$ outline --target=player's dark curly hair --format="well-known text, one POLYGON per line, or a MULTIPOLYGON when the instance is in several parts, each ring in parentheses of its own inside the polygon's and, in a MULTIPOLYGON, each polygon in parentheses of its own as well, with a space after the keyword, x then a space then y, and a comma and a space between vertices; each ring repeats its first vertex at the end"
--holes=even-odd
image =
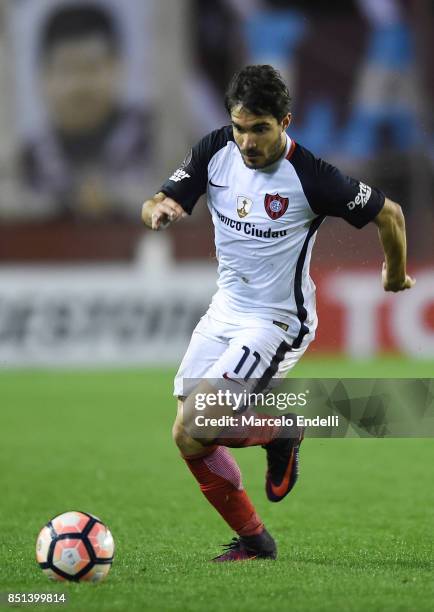
POLYGON ((291 98, 287 87, 282 78, 281 74, 270 65, 249 65, 237 72, 233 77, 227 89, 225 96, 225 105, 227 110, 230 114, 232 108, 236 106, 241 105, 251 113, 259 115, 269 114, 275 117, 279 122, 289 113, 291 104, 291 98))

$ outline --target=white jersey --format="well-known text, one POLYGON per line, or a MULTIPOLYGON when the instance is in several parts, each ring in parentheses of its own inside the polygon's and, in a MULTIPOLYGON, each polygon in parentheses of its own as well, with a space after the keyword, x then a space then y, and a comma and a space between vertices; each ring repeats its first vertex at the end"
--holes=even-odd
POLYGON ((356 227, 362 227, 377 215, 384 203, 384 195, 379 191, 340 173, 336 168, 313 156, 310 152, 287 137, 286 150, 280 159, 265 168, 251 169, 244 164, 229 125, 207 135, 194 147, 181 166, 162 186, 161 191, 178 202, 187 212, 191 212, 199 196, 206 192, 208 203, 215 229, 215 240, 218 263, 218 291, 213 298, 210 311, 215 318, 222 320, 246 319, 259 317, 277 321, 287 328, 293 340, 292 348, 300 347, 305 336, 314 332, 317 322, 315 303, 315 286, 309 274, 310 257, 317 230, 326 215, 341 216, 356 227))

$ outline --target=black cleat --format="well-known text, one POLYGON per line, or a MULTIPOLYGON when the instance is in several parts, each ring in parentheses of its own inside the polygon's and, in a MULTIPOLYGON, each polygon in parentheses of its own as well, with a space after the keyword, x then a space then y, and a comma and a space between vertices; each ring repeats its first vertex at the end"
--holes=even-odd
POLYGON ((224 546, 226 549, 224 553, 212 559, 213 562, 240 561, 259 559, 266 559, 275 560, 277 557, 277 548, 274 540, 268 532, 264 529, 264 531, 258 535, 250 536, 244 536, 234 537, 230 543, 224 546))
POLYGON ((268 499, 273 502, 279 502, 289 493, 297 482, 299 471, 299 448, 304 436, 304 427, 297 427, 296 437, 279 438, 264 446, 267 454, 266 493, 268 499))

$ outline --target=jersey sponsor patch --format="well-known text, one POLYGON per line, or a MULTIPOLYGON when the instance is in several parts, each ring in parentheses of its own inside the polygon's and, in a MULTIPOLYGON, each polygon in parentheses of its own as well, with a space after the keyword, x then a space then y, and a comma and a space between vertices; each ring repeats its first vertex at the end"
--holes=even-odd
POLYGON ((171 181, 175 182, 179 182, 186 178, 191 178, 189 174, 180 168, 179 167, 172 175, 169 179, 171 181))
POLYGON ((270 225, 267 229, 257 227, 254 223, 238 221, 224 215, 217 210, 216 211, 217 217, 223 224, 231 228, 248 236, 263 238, 279 238, 287 235, 287 229, 276 230, 274 232, 273 229, 270 225))
POLYGON ((237 196, 237 212, 239 217, 242 218, 248 215, 253 204, 252 200, 244 196, 237 196))
POLYGON ((275 220, 279 218, 284 215, 288 207, 289 203, 289 199, 281 196, 277 193, 273 195, 266 194, 264 200, 264 206, 266 211, 268 215, 271 219, 275 220))
POLYGON ((356 206, 360 206, 362 209, 367 203, 371 195, 372 190, 369 186, 362 182, 359 182, 359 191, 355 198, 351 201, 347 203, 348 210, 353 210, 356 206))

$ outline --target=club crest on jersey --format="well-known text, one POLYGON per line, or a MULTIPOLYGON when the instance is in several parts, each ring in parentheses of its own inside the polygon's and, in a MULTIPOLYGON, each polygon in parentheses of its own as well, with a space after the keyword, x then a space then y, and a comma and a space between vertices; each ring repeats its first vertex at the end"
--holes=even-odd
POLYGON ((252 200, 244 196, 237 196, 237 212, 239 217, 242 218, 248 215, 253 204, 252 200))
POLYGON ((288 198, 281 197, 277 192, 275 195, 266 194, 264 200, 264 206, 266 211, 268 215, 271 219, 275 220, 281 217, 286 211, 288 207, 289 202, 288 198))

